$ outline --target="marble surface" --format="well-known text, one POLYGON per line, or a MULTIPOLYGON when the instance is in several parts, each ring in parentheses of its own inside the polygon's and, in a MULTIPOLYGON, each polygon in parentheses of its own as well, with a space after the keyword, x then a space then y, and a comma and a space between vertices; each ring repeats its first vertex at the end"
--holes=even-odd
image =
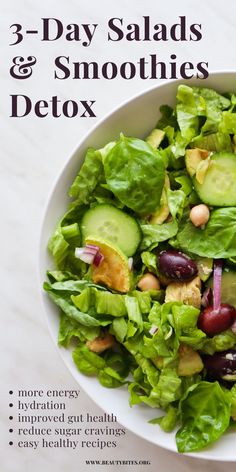
MULTIPOLYGON (((39 235, 45 205, 54 181, 76 144, 99 119, 38 118, 31 116, 23 118, 10 118, 10 94, 26 94, 37 100, 57 95, 64 99, 97 100, 96 113, 100 119, 121 102, 153 85, 154 81, 137 79, 129 81, 121 80, 53 80, 53 58, 59 55, 69 55, 76 60, 99 60, 104 62, 113 58, 117 61, 136 60, 144 55, 158 53, 163 60, 168 60, 170 54, 175 53, 181 63, 189 59, 193 62, 208 61, 210 70, 235 69, 234 47, 236 36, 236 5, 234 1, 207 0, 203 2, 188 0, 157 2, 150 0, 136 0, 113 2, 106 0, 69 0, 42 0, 38 3, 31 0, 10 0, 1 5, 1 160, 0 186, 1 190, 1 245, 1 332, 0 354, 1 378, 1 443, 1 471, 6 472, 32 472, 46 471, 56 472, 93 470, 94 466, 85 466, 85 459, 123 459, 150 460, 151 466, 123 466, 122 471, 135 470, 152 472, 159 470, 182 472, 195 471, 233 472, 236 465, 198 460, 171 453, 149 444, 129 432, 119 440, 119 447, 108 452, 95 449, 75 451, 43 449, 36 451, 9 446, 9 389, 13 390, 13 405, 19 389, 79 388, 63 364, 49 335, 41 304, 37 275, 39 235), (158 44, 123 42, 105 44, 104 33, 107 19, 111 17, 125 17, 127 22, 138 22, 143 15, 150 15, 156 22, 173 23, 179 15, 186 15, 191 23, 203 23, 203 40, 198 43, 170 43, 158 44), (12 39, 8 26, 14 23, 23 23, 27 29, 40 27, 41 17, 57 17, 68 23, 75 22, 84 23, 94 22, 100 25, 96 38, 89 48, 83 48, 81 44, 67 43, 62 40, 45 44, 33 35, 17 46, 8 46, 12 39), (9 71, 14 55, 35 55, 39 61, 31 78, 26 80, 16 80, 10 77, 9 71)), ((79 411, 103 414, 93 401, 81 391, 78 407, 79 411)), ((74 401, 67 401, 67 411, 74 415, 76 407, 74 401)), ((104 466, 104 470, 117 470, 117 466, 104 466)), ((12 441, 17 442, 16 435, 12 432, 12 441)), ((17 415, 16 404, 11 410, 17 415)))

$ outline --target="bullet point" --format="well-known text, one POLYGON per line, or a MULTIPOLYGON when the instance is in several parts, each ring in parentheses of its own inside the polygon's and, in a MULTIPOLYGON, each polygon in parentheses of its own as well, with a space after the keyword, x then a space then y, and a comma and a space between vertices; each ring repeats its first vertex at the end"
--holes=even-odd
POLYGON ((9 432, 12 433, 13 431, 13 429, 9 429, 9 432))
POLYGON ((13 420, 13 416, 9 416, 9 420, 13 420))
POLYGON ((9 445, 11 445, 12 447, 13 443, 12 440, 11 442, 10 440, 9 445))
POLYGON ((11 403, 10 402, 9 407, 13 407, 13 403, 11 403))
POLYGON ((13 393, 12 389, 11 391, 10 389, 9 394, 12 395, 13 393))

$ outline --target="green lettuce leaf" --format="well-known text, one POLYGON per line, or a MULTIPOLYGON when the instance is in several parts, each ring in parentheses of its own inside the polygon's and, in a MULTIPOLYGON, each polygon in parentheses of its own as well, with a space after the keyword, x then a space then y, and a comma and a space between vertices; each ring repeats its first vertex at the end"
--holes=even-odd
POLYGON ((159 380, 160 374, 156 367, 154 366, 150 360, 146 358, 139 354, 138 353, 135 357, 136 363, 140 366, 143 373, 146 377, 146 379, 148 383, 151 387, 155 387, 157 384, 159 380))
POLYGON ((90 351, 87 346, 83 345, 76 348, 72 353, 73 359, 78 369, 84 374, 88 376, 92 376, 96 375, 99 381, 104 387, 109 388, 116 388, 128 382, 125 379, 129 372, 129 364, 126 359, 126 364, 123 356, 119 354, 113 353, 108 353, 103 357, 95 353, 90 351))
POLYGON ((79 172, 71 186, 69 190, 69 196, 77 199, 77 204, 89 204, 93 199, 93 192, 99 183, 104 181, 104 174, 102 161, 102 157, 100 153, 94 149, 90 148, 87 152, 83 163, 79 172))
POLYGON ((199 314, 199 310, 192 306, 183 304, 179 302, 168 302, 160 306, 156 302, 153 306, 150 312, 149 317, 150 322, 158 328, 156 333, 149 339, 145 337, 145 342, 148 346, 149 349, 153 348, 158 356, 174 359, 177 357, 180 344, 184 343, 196 349, 200 349, 202 346, 206 337, 205 333, 197 328, 197 322, 199 314))
POLYGON ((148 270, 150 272, 157 274, 157 262, 156 255, 153 253, 149 251, 145 251, 141 253, 141 258, 144 265, 148 270))
POLYGON ((185 149, 188 142, 182 135, 180 131, 171 126, 166 126, 163 130, 165 133, 166 138, 164 140, 159 149, 159 152, 162 158, 165 165, 169 169, 179 169, 184 167, 184 161, 185 149))
POLYGON ((181 395, 181 379, 178 375, 176 369, 167 366, 162 369, 157 386, 153 389, 152 393, 159 397, 159 403, 162 408, 166 408, 170 403, 174 402, 179 399, 180 399, 181 395))
POLYGON ((78 276, 68 271, 53 270, 51 271, 47 271, 47 276, 50 282, 50 283, 59 282, 63 282, 69 280, 79 280, 78 276))
POLYGON ((157 247, 159 243, 167 240, 173 237, 177 234, 178 230, 178 226, 177 222, 173 220, 172 222, 160 224, 149 224, 141 225, 142 233, 143 233, 143 237, 140 248, 141 250, 150 249, 157 247))
POLYGON ((231 389, 230 391, 231 397, 231 415, 234 421, 236 421, 236 382, 231 389))
POLYGON ((168 189, 167 192, 167 198, 169 209, 171 214, 174 219, 178 218, 181 219, 183 212, 186 200, 186 195, 183 190, 179 189, 180 190, 174 190, 168 189))
POLYGON ((99 326, 100 322, 95 318, 86 313, 84 313, 77 309, 75 305, 72 302, 67 292, 62 292, 53 290, 49 283, 44 282, 44 288, 48 293, 49 296, 54 303, 70 318, 76 321, 85 326, 99 326))
POLYGON ((143 321, 142 316, 137 298, 129 296, 130 295, 126 295, 124 296, 125 300, 125 304, 128 316, 129 321, 128 328, 127 336, 129 337, 134 335, 134 334, 138 329, 140 333, 141 332, 143 328, 143 321))
POLYGON ((145 403, 152 408, 159 408, 157 407, 166 408, 171 403, 179 399, 181 395, 181 380, 178 376, 174 368, 167 367, 161 370, 161 374, 153 365, 151 361, 138 355, 135 358, 141 368, 144 375, 144 379, 141 383, 135 382, 130 384, 129 388, 130 396, 130 406, 141 403, 145 403))
POLYGON ((136 290, 135 290, 130 293, 130 295, 135 298, 136 298, 138 302, 139 308, 142 314, 147 314, 150 312, 151 308, 153 291, 143 291, 143 292, 136 290))
POLYGON ((201 134, 192 140, 190 144, 190 147, 194 148, 198 148, 205 149, 209 151, 214 152, 227 151, 232 152, 232 144, 231 139, 229 133, 225 134, 221 132, 216 132, 218 133, 213 133, 206 135, 201 134))
POLYGON ((148 422, 151 424, 159 424, 162 430, 166 432, 170 432, 175 428, 177 421, 178 417, 178 413, 177 408, 176 408, 171 405, 167 408, 167 410, 166 415, 153 419, 148 422))
POLYGON ((96 291, 96 301, 95 305, 96 307, 97 313, 104 314, 108 314, 115 317, 121 317, 125 316, 127 312, 125 303, 124 296, 107 292, 100 292, 96 291))
POLYGON ((104 160, 104 167, 106 179, 108 187, 113 193, 122 203, 136 212, 142 214, 148 214, 154 212, 159 205, 165 176, 165 170, 163 161, 159 154, 149 145, 144 141, 134 138, 127 138, 122 135, 117 143, 106 156, 104 160))
POLYGON ((182 425, 176 435, 176 440, 178 451, 184 453, 199 450, 220 438, 229 426, 231 409, 231 402, 230 393, 220 387, 219 382, 211 383, 203 381, 197 385, 190 388, 183 400, 180 403, 180 414, 182 425))
POLYGON ((105 360, 102 357, 95 353, 90 351, 87 346, 83 345, 75 349, 72 354, 73 359, 76 365, 80 371, 84 374, 88 376, 91 376, 98 375, 100 370, 105 368, 106 364, 105 360))
POLYGON ((224 134, 236 134, 236 113, 233 113, 229 111, 226 111, 222 113, 222 120, 219 126, 220 131, 224 134))
POLYGON ((236 336, 231 329, 230 329, 221 333, 214 336, 215 337, 205 339, 204 343, 201 347, 201 351, 207 354, 213 355, 216 352, 224 351, 236 347, 236 336))
POLYGON ((123 343, 125 338, 126 337, 128 328, 127 321, 124 317, 119 317, 121 318, 116 318, 114 319, 110 328, 111 335, 112 333, 120 343, 123 343))
POLYGON ((106 367, 98 373, 98 379, 101 384, 102 385, 107 388, 116 388, 127 383, 122 378, 116 371, 109 367, 106 367))
POLYGON ((100 327, 97 326, 93 327, 84 326, 73 319, 67 317, 63 312, 60 318, 60 322, 58 336, 58 344, 67 348, 72 338, 77 338, 81 341, 90 340, 94 339, 100 335, 100 327))
POLYGON ((162 105, 160 108, 160 112, 162 115, 158 122, 157 123, 156 128, 158 128, 163 130, 168 126, 173 127, 173 129, 177 129, 178 127, 178 125, 176 117, 174 111, 175 110, 168 105, 162 105))
POLYGON ((187 196, 192 192, 193 186, 192 180, 190 178, 185 172, 180 173, 179 171, 179 175, 175 176, 174 179, 176 183, 180 186, 180 190, 182 190, 185 194, 187 196))
MULTIPOLYGON (((95 284, 86 280, 74 280, 68 279, 70 280, 66 280, 55 282, 50 284, 51 290, 67 292, 76 293, 80 293, 87 288, 96 288, 102 291, 103 291, 107 290, 102 286, 95 284)), ((47 286, 46 284, 46 288, 47 290, 47 286)))
POLYGON ((93 287, 88 287, 82 291, 80 295, 71 295, 71 298, 75 306, 81 311, 86 312, 93 308, 95 309, 96 313, 106 315, 110 315, 116 317, 122 317, 127 315, 127 311, 125 303, 125 297, 121 295, 117 294, 113 294, 107 291, 100 291, 93 287))
POLYGON ((217 132, 219 124, 221 120, 223 110, 229 108, 231 104, 229 99, 219 94, 214 90, 202 87, 201 88, 195 87, 191 87, 184 85, 180 85, 178 88, 177 98, 178 102, 176 107, 177 115, 177 120, 183 137, 189 142, 200 133, 200 128, 203 135, 217 132), (203 117, 205 122, 202 123, 203 117))
POLYGON ((202 127, 202 133, 207 134, 212 133, 218 129, 218 125, 221 120, 222 116, 222 111, 230 107, 231 104, 229 99, 221 95, 212 89, 204 88, 199 88, 195 87, 194 89, 195 93, 200 97, 200 99, 204 98, 206 112, 205 113, 206 117, 206 121, 202 127))
POLYGON ((199 110, 198 103, 196 103, 194 92, 193 88, 185 85, 181 85, 178 87, 177 98, 178 102, 176 107, 177 117, 178 124, 180 128, 182 136, 189 142, 198 134, 199 130, 199 117, 198 119, 199 110))
MULTIPOLYGON (((181 343, 183 342, 197 348, 202 345, 203 341, 207 336, 200 330, 196 326, 199 314, 199 310, 191 306, 184 305, 178 302, 172 302, 161 305, 155 301, 149 315, 149 329, 128 339, 124 342, 124 346, 134 357, 140 369, 134 374, 134 379, 129 388, 131 405, 138 404, 142 402, 152 407, 159 407, 166 408, 172 403, 180 399, 183 394, 190 386, 199 382, 200 376, 192 376, 187 379, 179 377, 177 370, 178 362, 178 350, 181 343), (152 336, 149 331, 151 325, 155 325, 157 329, 152 336)), ((146 322, 143 327, 146 329, 146 322)))
POLYGON ((58 268, 64 268, 64 261, 68 253, 69 244, 66 240, 62 233, 61 224, 59 224, 50 239, 48 244, 48 248, 52 255, 54 259, 55 263, 58 268))
POLYGON ((204 230, 196 227, 189 221, 183 224, 177 235, 176 243, 172 241, 173 245, 178 247, 185 251, 205 257, 214 258, 228 258, 236 256, 236 207, 230 207, 226 208, 220 208, 212 211, 210 218, 204 230))
POLYGON ((50 239, 48 244, 48 248, 54 259, 55 264, 57 269, 63 271, 67 271, 75 273, 81 275, 86 265, 74 256, 74 251, 75 247, 80 245, 81 239, 79 227, 78 223, 87 208, 83 206, 78 208, 74 208, 67 211, 60 221, 50 239))

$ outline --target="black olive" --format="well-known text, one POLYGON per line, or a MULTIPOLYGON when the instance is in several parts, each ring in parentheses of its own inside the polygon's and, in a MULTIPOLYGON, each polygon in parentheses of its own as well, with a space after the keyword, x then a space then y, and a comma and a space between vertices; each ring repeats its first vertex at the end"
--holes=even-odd
POLYGON ((230 382, 236 382, 236 350, 231 349, 226 351, 216 353, 212 355, 208 355, 203 357, 203 362, 207 372, 207 377, 211 380, 217 380, 221 381, 222 380, 230 382))
POLYGON ((167 250, 161 252, 158 257, 158 263, 160 272, 169 278, 178 281, 187 281, 192 279, 196 275, 198 271, 196 263, 186 255, 179 251, 173 250, 167 250))

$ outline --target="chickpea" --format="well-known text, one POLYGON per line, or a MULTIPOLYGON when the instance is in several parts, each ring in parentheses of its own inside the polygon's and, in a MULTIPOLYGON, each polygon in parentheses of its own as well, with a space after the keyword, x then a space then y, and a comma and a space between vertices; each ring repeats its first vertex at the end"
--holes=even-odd
POLYGON ((154 276, 154 275, 150 273, 146 273, 140 280, 138 284, 138 288, 142 291, 153 290, 160 290, 160 284, 158 278, 154 276))
POLYGON ((204 226, 208 221, 210 216, 210 212, 208 207, 204 204, 200 204, 193 207, 190 212, 190 219, 192 222, 195 227, 204 226))

